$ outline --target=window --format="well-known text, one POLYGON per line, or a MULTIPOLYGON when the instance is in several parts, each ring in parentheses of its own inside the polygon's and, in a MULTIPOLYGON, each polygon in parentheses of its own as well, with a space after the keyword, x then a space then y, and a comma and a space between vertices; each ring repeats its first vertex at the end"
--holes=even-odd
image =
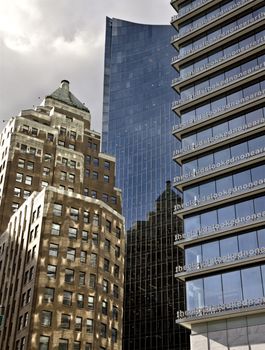
POLYGON ((82 263, 86 263, 87 254, 86 251, 80 251, 80 262, 82 263))
POLYGON ((33 155, 35 155, 37 150, 35 149, 37 148, 30 147, 29 149, 29 153, 33 155))
POLYGON ((113 285, 113 295, 115 298, 119 298, 119 287, 117 285, 113 285))
POLYGON ((32 136, 37 136, 38 134, 38 129, 33 127, 32 126, 31 132, 32 136))
POLYGON ((69 340, 60 338, 59 341, 59 346, 58 350, 68 350, 68 341, 69 340))
POLYGON ((56 278, 56 266, 52 265, 48 265, 47 268, 47 274, 48 278, 56 278))
POLYGON ((93 198, 97 198, 97 192, 95 190, 91 190, 91 197, 93 198))
POLYGON ((110 267, 110 263, 108 259, 104 259, 104 271, 109 272, 110 267))
POLYGON ((59 135, 62 136, 66 135, 66 128, 62 127, 60 127, 59 135))
POLYGON ((92 343, 86 343, 85 348, 85 350, 92 350, 92 343))
POLYGON ((88 241, 88 231, 83 230, 82 233, 82 241, 88 241))
POLYGON ((21 189, 16 187, 14 189, 14 196, 19 197, 21 196, 21 189))
POLYGON ((76 168, 76 161, 72 160, 70 160, 69 164, 70 168, 76 168))
POLYGON ((72 227, 69 227, 68 231, 68 235, 69 239, 76 239, 77 237, 77 229, 72 227))
POLYGON ((62 204, 54 203, 53 208, 53 215, 59 217, 62 215, 62 206, 63 208, 62 204))
POLYGON ((88 296, 88 309, 93 310, 94 308, 94 296, 88 296))
POLYGON ((115 343, 117 342, 117 337, 118 333, 117 329, 113 328, 112 329, 112 335, 111 336, 112 342, 116 342, 115 343))
POLYGON ((22 153, 26 153, 27 151, 27 145, 23 144, 22 143, 20 149, 21 147, 21 151, 22 153))
POLYGON ((111 232, 111 221, 107 220, 106 221, 106 230, 109 232, 111 232))
POLYGON ((67 256, 66 256, 68 260, 74 261, 75 260, 76 250, 73 248, 68 247, 67 250, 67 256))
POLYGON ((22 337, 21 340, 20 350, 25 350, 26 341, 25 337, 22 337))
POLYGON ((76 132, 74 131, 70 131, 70 139, 75 140, 76 138, 76 132))
POLYGON ((26 295, 26 304, 30 303, 31 299, 31 289, 28 289, 26 295))
POLYGON ((104 178, 104 183, 109 183, 109 176, 108 175, 104 175, 103 180, 104 178))
POLYGON ((48 311, 42 311, 41 314, 41 325, 44 326, 49 326, 47 327, 51 326, 52 318, 52 312, 48 311))
POLYGON ((97 150, 97 144, 96 143, 92 143, 92 148, 93 150, 97 150))
POLYGON ((96 275, 92 274, 90 274, 89 285, 89 287, 95 289, 96 285, 96 275))
POLYGON ((91 163, 91 156, 90 155, 86 155, 86 163, 89 164, 91 163))
POLYGON ((50 184, 46 181, 41 181, 41 187, 44 188, 48 186, 50 184))
POLYGON ((49 345, 50 337, 41 335, 40 337, 39 344, 39 350, 49 350, 49 345))
POLYGON ((17 211, 19 207, 19 203, 12 203, 12 212, 16 212, 17 211))
POLYGON ((66 181, 67 173, 63 171, 61 171, 60 174, 60 180, 65 181, 66 181))
POLYGON ((85 223, 89 223, 90 213, 88 211, 84 211, 83 216, 83 222, 85 223))
POLYGON ((24 293, 22 294, 21 303, 22 308, 25 304, 26 306, 26 293, 24 293))
POLYGON ((79 285, 84 286, 85 284, 85 272, 80 271, 79 274, 79 285))
POLYGON ((80 350, 81 348, 80 347, 81 343, 78 341, 74 341, 73 348, 73 350, 80 350))
POLYGON ((84 196, 89 196, 89 189, 88 188, 84 188, 84 196))
POLYGON ((92 179, 97 180, 98 180, 98 172, 94 171, 92 173, 92 179))
POLYGON ((104 202, 108 202, 109 197, 108 194, 103 193, 102 195, 102 199, 104 202))
POLYGON ((77 307, 79 308, 83 308, 84 306, 84 295, 79 293, 77 295, 77 307))
POLYGON ((62 164, 67 166, 68 162, 68 159, 63 157, 62 160, 62 164))
POLYGON ((25 199, 29 198, 29 197, 31 193, 30 191, 26 190, 24 190, 23 193, 23 199, 25 199))
POLYGON ((44 154, 44 161, 46 162, 50 162, 52 158, 52 155, 48 153, 44 154))
POLYGON ((113 196, 111 196, 111 203, 115 205, 117 204, 117 197, 113 196))
POLYGON ((70 211, 70 218, 73 220, 77 221, 79 217, 79 210, 75 208, 72 208, 71 206, 70 211))
POLYGON ((102 323, 101 322, 100 329, 100 336, 104 338, 108 337, 107 336, 107 328, 106 324, 102 323))
POLYGON ((88 333, 92 333, 93 331, 93 320, 91 319, 86 319, 86 332, 88 333))
POLYGON ((115 264, 114 267, 114 276, 115 278, 119 278, 119 266, 115 264))
POLYGON ((25 166, 25 160, 23 159, 18 159, 18 167, 20 168, 24 168, 25 166))
POLYGON ((49 303, 54 301, 54 288, 46 287, 44 291, 44 302, 45 302, 49 303))
POLYGON ((99 215, 97 214, 93 214, 93 220, 92 224, 95 226, 99 226, 99 215))
POLYGON ((90 262, 92 267, 96 267, 97 265, 97 254, 93 253, 91 253, 91 258, 90 262))
POLYGON ((74 183, 75 181, 75 175, 71 173, 69 173, 68 178, 69 182, 74 183))
POLYGON ((115 248, 115 257, 118 258, 120 257, 120 247, 116 245, 115 248))
POLYGON ((110 252, 111 243, 110 240, 106 239, 105 240, 104 245, 104 249, 106 252, 110 252))
POLYGON ((112 313, 112 317, 114 321, 118 321, 118 307, 117 306, 113 306, 112 313))
POLYGON ((103 315, 107 315, 108 313, 108 305, 107 301, 103 300, 102 303, 102 313, 103 315))
POLYGON ((74 144, 70 144, 69 142, 68 148, 74 150, 75 150, 75 145, 74 144))
POLYGON ((93 162, 94 166, 99 166, 99 159, 97 158, 93 158, 93 162))
POLYGON ((60 224, 54 223, 52 223, 52 227, 51 234, 54 235, 58 236, 60 233, 60 224))
POLYGON ((72 304, 72 292, 66 291, 64 291, 63 294, 63 304, 67 306, 71 306, 72 304))
POLYGON ((65 269, 65 282, 69 283, 73 283, 74 281, 74 270, 69 269, 65 269))
POLYGON ((58 145, 64 147, 65 145, 65 141, 59 140, 58 141, 58 145))
POLYGON ((110 169, 110 162, 105 160, 104 163, 104 168, 108 170, 110 169))
POLYGON ((23 326, 23 316, 20 316, 18 322, 18 330, 21 330, 23 326))
POLYGON ((50 133, 48 133, 47 138, 49 142, 53 142, 54 138, 54 135, 50 133))
POLYGON ((26 168, 29 170, 34 170, 34 163, 29 161, 28 161, 26 165, 26 168))
POLYGON ((103 292, 108 293, 109 289, 109 284, 108 280, 103 279, 102 286, 103 292))
POLYGON ((69 329, 70 327, 70 315, 66 314, 62 314, 61 317, 61 328, 69 329))
POLYGON ((16 182, 18 182, 22 183, 23 179, 23 174, 20 173, 16 173, 16 182))
POLYGON ((23 327, 27 327, 28 323, 29 315, 27 311, 24 315, 23 323, 23 327))
POLYGON ((96 246, 98 246, 99 241, 98 236, 98 234, 96 233, 92 233, 92 244, 96 246))
POLYGON ((115 230, 116 236, 119 240, 121 237, 121 228, 120 228, 116 226, 116 232, 115 230))
POLYGON ((59 257, 58 256, 59 246, 57 244, 51 243, 50 242, 49 249, 49 256, 59 257))

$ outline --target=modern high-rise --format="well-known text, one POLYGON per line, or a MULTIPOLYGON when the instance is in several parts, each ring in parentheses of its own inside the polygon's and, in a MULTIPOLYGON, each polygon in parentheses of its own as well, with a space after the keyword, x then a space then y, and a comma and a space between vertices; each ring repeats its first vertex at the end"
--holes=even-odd
POLYGON ((176 278, 186 282, 186 308, 177 314, 177 323, 191 329, 191 350, 244 349, 260 350, 265 348, 265 168, 265 8, 263 0, 234 0, 230 1, 202 0, 186 1, 172 0, 171 4, 178 11, 171 24, 179 31, 172 39, 172 44, 178 51, 172 62, 179 75, 173 82, 173 87, 181 96, 172 106, 176 116, 175 137, 181 140, 181 147, 174 151, 174 160, 182 166, 181 176, 177 175, 174 181, 176 189, 183 192, 183 204, 175 207, 177 217, 183 219, 184 231, 176 235, 176 245, 184 249, 185 264, 176 267, 176 278))
POLYGON ((107 18, 105 56, 104 102, 103 119, 103 151, 115 155, 117 162, 117 184, 123 194, 123 214, 126 219, 127 236, 124 329, 124 349, 129 350, 185 350, 189 348, 187 331, 175 324, 175 316, 178 310, 183 308, 183 283, 174 279, 174 270, 176 265, 181 263, 182 256, 173 243, 178 223, 173 215, 173 208, 178 202, 178 195, 170 184, 179 167, 172 162, 171 155, 177 144, 177 140, 172 137, 171 131, 175 121, 174 114, 171 110, 171 102, 175 94, 170 88, 171 81, 176 75, 169 65, 174 51, 170 44, 170 38, 174 31, 170 25, 144 25, 116 19, 107 18))
POLYGON ((35 349, 48 350, 56 349, 65 350, 122 350, 123 287, 124 281, 124 219, 121 213, 121 192, 115 186, 115 158, 100 152, 100 135, 90 129, 90 111, 69 91, 69 81, 63 80, 59 88, 45 98, 41 105, 36 108, 22 111, 19 116, 10 119, 0 137, 0 302, 3 318, 0 329, 0 349, 31 350, 35 349))

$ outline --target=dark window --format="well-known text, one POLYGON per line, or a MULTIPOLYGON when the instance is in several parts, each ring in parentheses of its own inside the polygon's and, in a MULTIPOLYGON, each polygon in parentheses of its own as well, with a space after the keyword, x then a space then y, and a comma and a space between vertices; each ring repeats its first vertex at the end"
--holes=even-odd
POLYGON ((41 325, 43 326, 47 326, 47 327, 51 326, 52 318, 52 313, 51 311, 47 311, 43 310, 41 313, 41 325))
POLYGON ((71 316, 67 314, 62 314, 61 317, 61 327, 67 329, 71 328, 70 327, 70 320, 71 316))
POLYGON ((69 306, 73 305, 72 304, 72 292, 66 291, 64 291, 63 294, 63 304, 69 306))
POLYGON ((74 281, 74 270, 69 269, 65 269, 65 282, 69 283, 73 283, 74 281))

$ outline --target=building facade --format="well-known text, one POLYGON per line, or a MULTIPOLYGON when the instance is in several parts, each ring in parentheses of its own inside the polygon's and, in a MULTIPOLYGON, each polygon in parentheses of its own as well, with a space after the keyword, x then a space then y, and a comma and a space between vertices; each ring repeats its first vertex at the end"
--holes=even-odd
POLYGON ((171 155, 178 142, 172 138, 171 132, 175 119, 174 114, 171 110, 171 104, 174 94, 169 87, 174 76, 174 72, 169 65, 174 51, 170 45, 170 37, 174 32, 169 25, 145 25, 107 18, 106 29, 103 129, 103 151, 115 155, 117 162, 117 184, 123 191, 123 214, 126 219, 127 237, 124 329, 124 349, 129 350, 147 349, 151 350, 188 349, 188 337, 186 331, 175 324, 175 314, 183 305, 183 283, 174 279, 174 266, 180 263, 182 256, 173 244, 177 225, 172 213, 178 197, 175 190, 171 190, 168 181, 172 180, 179 167, 171 161, 171 155))
POLYGON ((180 53, 173 58, 172 64, 179 74, 172 84, 174 89, 180 93, 180 99, 173 103, 173 110, 176 114, 177 121, 173 133, 181 142, 181 147, 174 152, 174 159, 182 168, 181 176, 176 176, 174 182, 177 189, 183 192, 183 203, 175 208, 176 216, 183 219, 184 232, 176 235, 176 245, 184 249, 185 259, 184 265, 177 266, 176 277, 186 282, 186 309, 177 314, 177 323, 184 325, 191 330, 191 349, 202 350, 232 349, 243 350, 247 349, 260 350, 265 346, 265 197, 265 123, 265 73, 265 16, 264 1, 255 0, 209 1, 190 1, 172 0, 171 3, 178 13, 172 20, 172 24, 179 31, 172 39, 172 44, 180 53))
POLYGON ((111 349, 120 350, 122 346, 123 289, 124 275, 124 219, 121 213, 121 193, 115 186, 115 158, 100 152, 100 135, 90 130, 90 111, 69 91, 69 82, 64 80, 59 88, 45 98, 42 104, 33 110, 22 111, 19 116, 11 119, 1 134, 1 159, 0 188, 1 194, 0 211, 1 215, 0 246, 0 301, 3 318, 0 330, 0 349, 27 349, 96 350, 111 349))

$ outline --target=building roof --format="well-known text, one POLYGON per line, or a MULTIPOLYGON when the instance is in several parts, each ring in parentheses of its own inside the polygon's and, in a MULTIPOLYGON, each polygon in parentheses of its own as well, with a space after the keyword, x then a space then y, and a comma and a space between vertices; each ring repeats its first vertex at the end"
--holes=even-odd
POLYGON ((45 97, 47 98, 51 98, 59 101, 76 108, 84 110, 89 112, 89 109, 72 94, 69 89, 69 81, 67 80, 62 80, 61 83, 60 87, 56 89, 53 93, 45 97))

